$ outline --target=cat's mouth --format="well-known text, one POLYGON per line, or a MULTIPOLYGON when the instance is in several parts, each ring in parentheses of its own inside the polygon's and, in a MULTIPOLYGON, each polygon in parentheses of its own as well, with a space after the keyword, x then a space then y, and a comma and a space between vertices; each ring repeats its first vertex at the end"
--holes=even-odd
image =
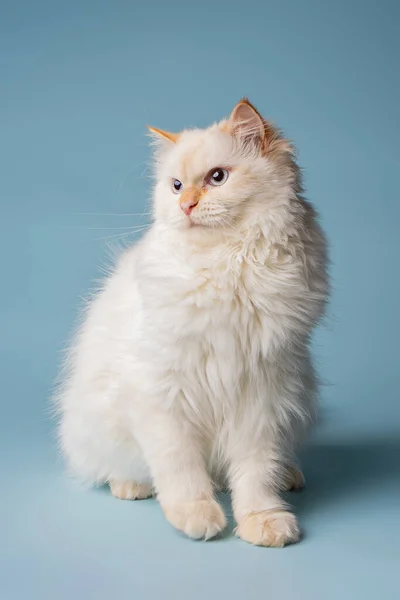
POLYGON ((198 214, 196 219, 196 215, 193 210, 191 213, 186 215, 185 221, 187 225, 188 228, 201 227, 204 225, 204 224, 201 218, 200 219, 198 214))

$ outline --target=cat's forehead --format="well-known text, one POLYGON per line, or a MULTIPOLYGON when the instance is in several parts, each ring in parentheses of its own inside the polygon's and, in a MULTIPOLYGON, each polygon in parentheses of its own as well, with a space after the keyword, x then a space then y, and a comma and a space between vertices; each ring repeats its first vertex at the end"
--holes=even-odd
POLYGON ((203 175, 211 169, 217 166, 226 166, 233 160, 233 138, 229 133, 217 126, 213 126, 208 129, 202 130, 189 130, 183 131, 170 157, 170 167, 175 169, 176 177, 189 180, 203 175))

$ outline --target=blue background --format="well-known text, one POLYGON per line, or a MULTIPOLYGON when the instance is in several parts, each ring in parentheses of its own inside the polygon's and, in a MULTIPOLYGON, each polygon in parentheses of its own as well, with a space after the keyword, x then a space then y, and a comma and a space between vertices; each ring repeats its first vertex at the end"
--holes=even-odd
POLYGON ((299 598, 317 600, 397 597, 400 546, 399 249, 399 57, 399 2, 384 0, 204 2, 43 1, 0 2, 0 178, 1 310, 1 497, 0 596, 6 600, 25 598, 47 600, 120 598, 299 598), (64 343, 72 329, 80 303, 111 254, 106 245, 130 227, 146 223, 150 188, 145 123, 172 130, 194 125, 203 126, 227 114, 242 95, 248 95, 264 115, 277 122, 297 144, 309 198, 316 204, 331 242, 334 291, 329 320, 316 336, 315 348, 325 386, 322 393, 323 420, 304 457, 308 490, 291 498, 306 533, 299 545, 280 550, 254 548, 234 538, 230 532, 220 541, 194 544, 171 529, 154 500, 136 503, 116 501, 105 490, 83 490, 67 479, 55 450, 47 404, 64 343))

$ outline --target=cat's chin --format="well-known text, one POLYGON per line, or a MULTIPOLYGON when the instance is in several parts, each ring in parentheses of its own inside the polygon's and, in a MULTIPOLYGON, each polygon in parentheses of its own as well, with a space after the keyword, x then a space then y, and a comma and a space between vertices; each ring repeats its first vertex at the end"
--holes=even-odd
POLYGON ((187 229, 195 229, 214 230, 221 229, 221 225, 216 221, 205 221, 191 217, 187 217, 185 225, 187 229))
POLYGON ((222 229, 221 228, 217 223, 211 223, 213 222, 208 223, 192 222, 187 226, 187 229, 195 234, 196 233, 200 233, 200 231, 203 235, 210 234, 214 234, 222 229))
POLYGON ((211 227, 207 224, 199 220, 193 219, 189 216, 185 221, 185 228, 188 229, 201 229, 208 228, 211 227))
POLYGON ((181 231, 186 233, 187 240, 200 245, 213 243, 221 234, 222 228, 218 223, 210 221, 211 222, 205 222, 189 219, 185 219, 181 231))

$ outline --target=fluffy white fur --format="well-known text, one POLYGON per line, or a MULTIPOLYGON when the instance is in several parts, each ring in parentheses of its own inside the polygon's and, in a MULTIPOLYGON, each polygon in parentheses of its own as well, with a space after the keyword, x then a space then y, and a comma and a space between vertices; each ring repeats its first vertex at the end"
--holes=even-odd
POLYGON ((123 253, 114 271, 90 305, 71 350, 57 401, 61 412, 60 437, 63 451, 74 473, 90 483, 109 483, 114 496, 133 499, 150 496, 153 489, 169 522, 193 538, 212 538, 225 527, 225 517, 213 494, 216 487, 230 488, 238 535, 251 543, 277 547, 299 539, 298 524, 279 495, 279 490, 300 483, 295 469, 295 447, 314 413, 316 381, 308 346, 312 329, 322 316, 328 292, 325 242, 311 206, 302 198, 299 175, 289 143, 245 100, 236 106, 230 118, 205 130, 188 130, 176 136, 153 130, 157 142, 154 223, 139 243, 123 253), (173 177, 184 183, 184 190, 198 190, 200 199, 189 217, 180 208, 181 197, 172 188, 173 177), (218 188, 206 183, 205 175, 216 166, 229 170, 229 179, 218 188))

